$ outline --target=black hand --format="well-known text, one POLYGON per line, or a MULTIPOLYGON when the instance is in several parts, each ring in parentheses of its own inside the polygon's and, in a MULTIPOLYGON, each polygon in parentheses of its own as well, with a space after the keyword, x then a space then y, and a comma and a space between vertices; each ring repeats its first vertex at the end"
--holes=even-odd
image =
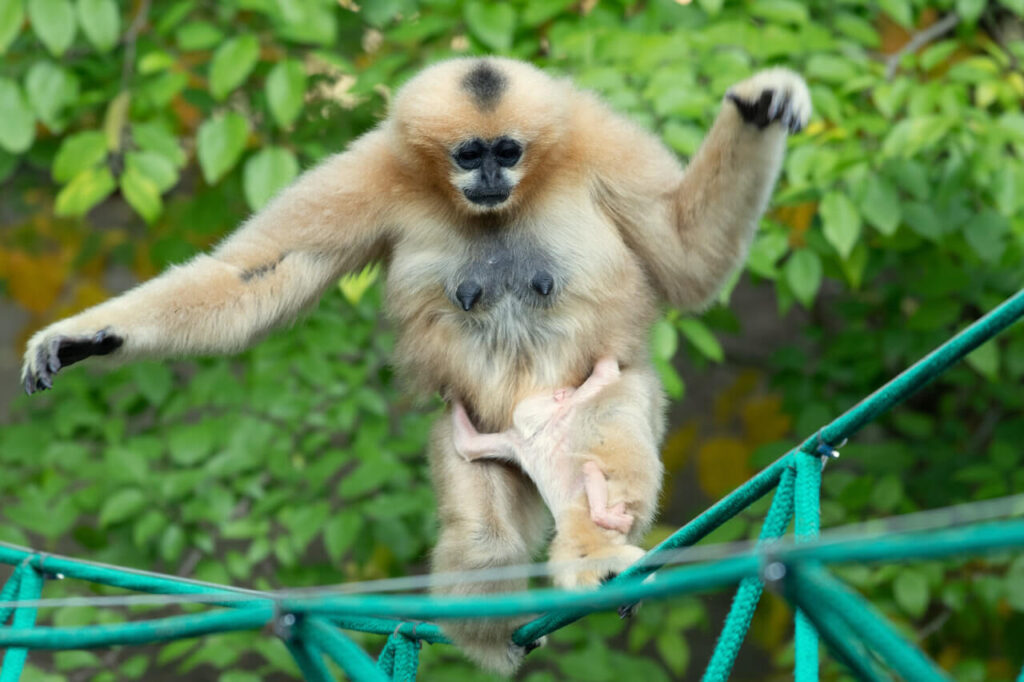
POLYGON ((93 336, 71 337, 60 335, 54 337, 40 347, 36 356, 35 371, 27 373, 24 380, 24 388, 27 394, 31 394, 38 390, 44 390, 52 387, 53 376, 62 368, 94 355, 108 355, 123 346, 124 338, 113 333, 108 328, 96 332, 93 336))
POLYGON ((799 117, 793 109, 791 96, 786 93, 777 94, 774 90, 769 89, 762 92, 759 98, 755 101, 747 101, 732 92, 728 93, 726 97, 735 104, 744 121, 763 129, 775 121, 779 121, 791 132, 795 133, 803 128, 799 117))

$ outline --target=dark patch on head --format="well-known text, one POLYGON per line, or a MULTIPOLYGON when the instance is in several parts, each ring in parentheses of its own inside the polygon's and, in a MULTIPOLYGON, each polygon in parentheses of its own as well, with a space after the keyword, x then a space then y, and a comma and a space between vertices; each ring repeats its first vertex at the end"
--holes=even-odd
POLYGON ((247 283, 251 281, 262 277, 274 271, 276 268, 284 259, 288 254, 281 255, 277 260, 247 269, 240 273, 239 277, 241 281, 247 283))
POLYGON ((462 86, 474 99, 481 110, 491 110, 496 106, 507 86, 507 77, 492 65, 486 62, 480 62, 471 69, 462 80, 462 86))

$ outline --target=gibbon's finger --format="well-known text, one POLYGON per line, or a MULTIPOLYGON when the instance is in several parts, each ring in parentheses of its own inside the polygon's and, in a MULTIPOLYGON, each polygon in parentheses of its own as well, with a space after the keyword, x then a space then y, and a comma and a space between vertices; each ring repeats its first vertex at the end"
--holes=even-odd
POLYGON ((90 337, 80 337, 76 338, 64 337, 59 337, 59 342, 57 346, 56 359, 59 367, 68 366, 91 356, 110 354, 122 346, 125 341, 122 337, 111 332, 109 328, 104 328, 90 337))

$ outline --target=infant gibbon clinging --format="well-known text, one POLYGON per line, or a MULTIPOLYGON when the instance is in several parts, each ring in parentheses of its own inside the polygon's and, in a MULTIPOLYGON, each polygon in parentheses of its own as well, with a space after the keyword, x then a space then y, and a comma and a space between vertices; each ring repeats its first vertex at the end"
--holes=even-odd
MULTIPOLYGON (((22 376, 27 392, 48 388, 60 368, 95 354, 122 360, 240 351, 311 304, 340 276, 379 258, 387 267, 385 307, 399 334, 394 359, 402 376, 425 395, 437 391, 449 401, 460 401, 480 432, 498 432, 510 427, 514 406, 526 396, 582 383, 601 356, 618 360, 622 409, 608 413, 593 436, 606 442, 601 458, 628 473, 615 500, 635 520, 624 540, 598 549, 613 573, 633 559, 636 543, 650 525, 662 474, 657 448, 663 433, 662 391, 648 356, 647 337, 661 299, 688 310, 706 305, 743 258, 780 168, 787 132, 804 126, 811 108, 807 87, 795 73, 775 68, 732 87, 704 144, 686 171, 657 138, 609 109, 596 97, 522 62, 493 58, 444 61, 423 71, 398 91, 386 121, 305 174, 217 247, 113 299, 41 330, 29 341, 22 376)), ((433 428, 429 453, 441 527, 432 562, 435 571, 471 570, 529 562, 546 539, 548 520, 536 488, 520 470, 498 462, 467 462, 453 447, 450 415, 433 428)), ((491 669, 510 673, 525 651, 508 643, 513 620, 448 624, 447 631, 470 656, 491 669)), ((438 590, 460 595, 525 588, 525 579, 449 584, 438 590)), ((583 548, 571 534, 556 533, 549 555, 586 559, 595 547, 583 548)), ((562 584, 582 582, 572 575, 555 577, 562 584)))

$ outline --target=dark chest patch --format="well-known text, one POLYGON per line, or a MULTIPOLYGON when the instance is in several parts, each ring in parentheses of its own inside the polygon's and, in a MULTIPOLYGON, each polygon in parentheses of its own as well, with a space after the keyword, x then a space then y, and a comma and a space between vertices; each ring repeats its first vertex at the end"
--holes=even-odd
POLYGON ((469 71, 462 80, 462 86, 473 98, 480 109, 486 111, 493 109, 501 98, 507 86, 507 77, 492 65, 486 62, 480 62, 469 71))
POLYGON ((559 279, 557 269, 549 256, 533 245, 519 240, 513 241, 504 237, 487 237, 475 245, 468 260, 457 272, 453 280, 445 287, 451 301, 463 310, 468 312, 477 308, 485 309, 508 295, 532 307, 548 307, 556 299, 562 284, 559 279))

